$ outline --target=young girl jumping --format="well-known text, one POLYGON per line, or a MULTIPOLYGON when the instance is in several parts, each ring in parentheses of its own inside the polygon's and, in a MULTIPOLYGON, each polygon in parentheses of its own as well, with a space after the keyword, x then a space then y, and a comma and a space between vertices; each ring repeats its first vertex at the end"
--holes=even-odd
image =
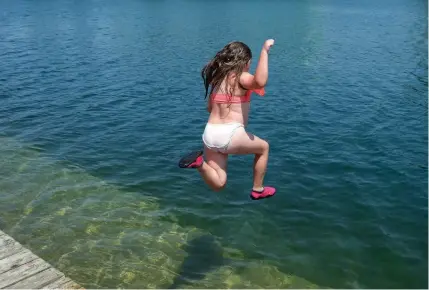
POLYGON ((218 52, 214 58, 203 68, 201 72, 205 88, 205 99, 209 93, 207 108, 210 115, 202 136, 205 159, 203 157, 203 151, 192 152, 181 158, 179 168, 196 168, 204 180, 213 190, 218 191, 224 189, 227 179, 227 160, 229 154, 254 154, 253 177, 253 187, 250 194, 251 199, 259 199, 273 196, 276 191, 273 187, 264 186, 263 182, 268 162, 269 144, 264 140, 245 131, 248 120, 251 95, 253 91, 261 96, 265 95, 265 87, 268 77, 268 53, 275 40, 270 39, 265 41, 261 51, 259 61, 254 75, 249 73, 252 56, 250 48, 242 42, 231 42, 218 52))

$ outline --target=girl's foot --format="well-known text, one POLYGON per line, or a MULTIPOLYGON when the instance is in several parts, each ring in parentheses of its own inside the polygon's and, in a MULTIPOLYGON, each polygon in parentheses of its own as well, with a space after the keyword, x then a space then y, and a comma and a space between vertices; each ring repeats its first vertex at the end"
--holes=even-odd
POLYGON ((276 190, 274 187, 270 187, 266 186, 261 190, 256 190, 252 189, 252 191, 250 195, 251 199, 256 200, 266 198, 268 198, 276 194, 276 190))
POLYGON ((194 151, 185 156, 180 159, 179 164, 178 164, 180 168, 197 168, 201 167, 204 161, 203 156, 203 151, 194 151))

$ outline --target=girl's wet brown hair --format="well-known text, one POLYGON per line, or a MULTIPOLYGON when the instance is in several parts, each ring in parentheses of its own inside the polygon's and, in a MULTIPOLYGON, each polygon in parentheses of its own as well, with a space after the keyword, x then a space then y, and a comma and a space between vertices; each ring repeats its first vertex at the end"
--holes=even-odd
MULTIPOLYGON (((213 91, 218 89, 223 80, 231 73, 235 73, 236 76, 235 85, 237 85, 241 74, 252 57, 252 53, 249 47, 242 42, 236 41, 228 44, 221 50, 217 52, 217 53, 213 59, 205 65, 201 72, 204 83, 205 91, 205 99, 209 93, 211 95, 213 91), (209 92, 209 88, 211 85, 210 93, 209 92)), ((229 89, 228 95, 232 96, 235 86, 229 89)), ((227 90, 229 85, 227 84, 227 90)))

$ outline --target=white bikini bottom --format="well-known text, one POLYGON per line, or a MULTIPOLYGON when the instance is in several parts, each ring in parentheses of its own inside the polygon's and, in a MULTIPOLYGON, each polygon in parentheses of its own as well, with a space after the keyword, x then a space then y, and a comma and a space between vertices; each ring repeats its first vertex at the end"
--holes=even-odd
POLYGON ((237 130, 245 130, 243 124, 236 122, 232 123, 217 124, 207 123, 202 137, 204 144, 210 149, 222 153, 226 153, 229 145, 233 136, 237 130))

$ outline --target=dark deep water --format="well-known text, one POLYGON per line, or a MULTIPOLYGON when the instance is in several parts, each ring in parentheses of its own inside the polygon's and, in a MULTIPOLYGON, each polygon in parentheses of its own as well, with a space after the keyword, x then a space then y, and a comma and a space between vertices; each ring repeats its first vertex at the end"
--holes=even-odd
POLYGON ((427 67, 427 0, 330 1, 156 1, 140 0, 118 1, 10 1, 0 0, 0 227, 86 288, 277 287, 392 288, 426 288, 428 268, 427 127, 427 67), (276 197, 255 203, 247 196, 252 183, 252 156, 234 156, 230 158, 227 190, 220 193, 211 192, 195 172, 178 170, 177 161, 184 152, 201 146, 201 135, 207 118, 199 69, 215 52, 232 39, 247 42, 256 57, 266 38, 276 38, 270 56, 270 76, 266 98, 253 98, 249 130, 271 142, 271 152, 266 182, 279 188, 276 197))

